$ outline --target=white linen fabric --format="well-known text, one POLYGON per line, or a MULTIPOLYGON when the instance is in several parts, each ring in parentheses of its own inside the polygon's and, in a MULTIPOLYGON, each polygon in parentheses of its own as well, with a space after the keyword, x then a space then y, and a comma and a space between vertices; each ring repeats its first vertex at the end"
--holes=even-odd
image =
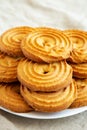
POLYGON ((0 31, 1 33, 7 29, 12 27, 24 25, 33 26, 45 26, 54 27, 60 29, 82 29, 87 30, 87 10, 86 6, 87 2, 86 0, 50 0, 0 0, 0 31))
POLYGON ((18 130, 16 126, 15 128, 15 125, 5 117, 3 115, 2 116, 0 112, 0 129, 3 130, 18 130))
MULTIPOLYGON (((66 29, 81 29, 87 31, 87 0, 0 0, 0 34, 10 28, 23 25, 26 26, 33 26, 31 27, 43 26, 52 27, 63 30, 66 29)), ((87 112, 82 113, 71 117, 63 118, 65 119, 49 120, 36 120, 23 118, 12 115, 1 110, 0 111, 0 130, 86 130, 87 128, 87 112)))

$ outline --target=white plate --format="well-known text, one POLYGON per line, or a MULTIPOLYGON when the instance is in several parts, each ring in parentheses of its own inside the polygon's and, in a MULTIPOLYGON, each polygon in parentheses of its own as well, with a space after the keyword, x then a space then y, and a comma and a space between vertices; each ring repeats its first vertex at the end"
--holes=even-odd
POLYGON ((13 112, 9 110, 2 107, 0 107, 0 109, 1 109, 9 113, 19 116, 28 118, 39 119, 54 119, 66 117, 70 116, 83 112, 87 110, 87 106, 78 108, 72 109, 70 109, 64 110, 60 112, 48 113, 35 112, 23 113, 19 113, 13 112))

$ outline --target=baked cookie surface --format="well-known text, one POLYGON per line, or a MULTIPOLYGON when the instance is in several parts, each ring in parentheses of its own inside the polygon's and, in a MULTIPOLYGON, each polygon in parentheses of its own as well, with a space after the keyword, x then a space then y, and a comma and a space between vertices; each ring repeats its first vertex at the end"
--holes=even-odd
POLYGON ((0 84, 0 106, 4 107, 15 112, 20 112, 18 113, 23 112, 28 112, 32 110, 32 108, 28 105, 27 104, 24 100, 22 96, 20 94, 20 84, 18 83, 13 83, 15 84, 12 83, 10 84, 0 84))
POLYGON ((71 63, 70 65, 72 66, 73 72, 73 77, 79 78, 83 79, 81 78, 87 78, 87 63, 83 63, 75 64, 71 63))
POLYGON ((59 90, 60 91, 45 93, 47 92, 36 92, 30 91, 26 86, 25 88, 22 84, 21 87, 21 93, 27 103, 32 106, 32 109, 33 107, 35 111, 46 112, 54 112, 63 110, 68 108, 70 105, 75 99, 77 95, 77 90, 73 83, 71 84, 67 87, 59 90))
POLYGON ((75 81, 77 88, 77 97, 71 105, 70 107, 73 108, 84 106, 87 106, 87 79, 75 79, 75 81))
POLYGON ((28 59, 23 59, 23 60, 19 62, 17 69, 17 73, 19 81, 25 86, 29 88, 30 90, 35 91, 43 91, 47 92, 52 91, 56 91, 67 86, 71 83, 72 79, 72 70, 71 66, 66 63, 66 61, 62 61, 48 64, 46 63, 41 63, 41 64, 27 60, 28 59))
POLYGON ((15 58, 5 55, 2 53, 0 55, 0 82, 13 82, 18 80, 17 77, 17 66, 19 62, 21 59, 22 58, 15 58))
POLYGON ((70 56, 70 52, 72 51, 72 45, 69 39, 62 31, 50 28, 35 28, 33 32, 24 39, 23 40, 21 46, 21 50, 22 48, 23 53, 27 58, 37 62, 41 62, 39 63, 45 62, 49 63, 58 61, 66 59, 70 56))
POLYGON ((12 28, 3 33, 0 38, 0 50, 5 53, 11 56, 16 57, 23 56, 23 54, 20 47, 21 46, 21 42, 23 38, 33 30, 33 28, 26 26, 20 26, 22 27, 18 27, 12 28))
POLYGON ((72 48, 73 46, 72 53, 71 51, 70 56, 68 60, 74 63, 78 63, 87 62, 87 32, 79 30, 66 30, 64 31, 63 31, 70 39, 72 43, 72 48))

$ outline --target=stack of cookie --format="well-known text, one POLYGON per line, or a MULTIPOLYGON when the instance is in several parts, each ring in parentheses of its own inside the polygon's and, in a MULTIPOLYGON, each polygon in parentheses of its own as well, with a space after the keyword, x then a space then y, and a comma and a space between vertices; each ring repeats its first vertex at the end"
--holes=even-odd
POLYGON ((76 100, 72 103, 71 107, 74 108, 74 107, 87 106, 87 32, 82 31, 78 30, 67 30, 63 32, 70 38, 70 39, 73 45, 73 49, 68 60, 73 69, 73 75, 75 82, 77 86, 77 96, 76 100))
POLYGON ((16 112, 27 112, 32 110, 32 109, 24 100, 20 93, 20 83, 18 82, 17 73, 17 68, 19 61, 23 58, 23 54, 20 47, 21 40, 34 29, 30 28, 31 27, 16 27, 18 28, 13 28, 7 31, 1 35, 0 40, 0 51, 1 49, 0 56, 0 106, 2 106, 16 112))
POLYGON ((47 112, 54 112, 63 110, 68 108, 73 105, 73 104, 77 98, 77 86, 76 82, 72 80, 72 75, 73 69, 72 71, 73 64, 68 64, 66 60, 70 60, 72 56, 70 55, 73 53, 74 49, 74 44, 72 44, 72 41, 70 37, 64 32, 51 28, 46 28, 42 27, 42 28, 20 27, 16 27, 18 28, 13 28, 7 31, 1 35, 0 40, 0 51, 1 49, 0 58, 0 83, 1 81, 0 88, 0 105, 13 111, 20 112, 27 112, 32 110, 36 111, 47 112))
POLYGON ((21 86, 21 93, 27 103, 35 109, 33 110, 44 112, 50 112, 59 111, 65 109, 69 107, 76 97, 76 89, 73 83, 72 82, 72 69, 70 65, 69 66, 65 60, 70 56, 70 52, 72 51, 72 45, 68 37, 60 31, 54 29, 46 28, 36 28, 32 33, 26 36, 23 40, 21 44, 21 48, 23 53, 27 59, 23 59, 19 64, 17 70, 18 78, 22 85, 21 86))

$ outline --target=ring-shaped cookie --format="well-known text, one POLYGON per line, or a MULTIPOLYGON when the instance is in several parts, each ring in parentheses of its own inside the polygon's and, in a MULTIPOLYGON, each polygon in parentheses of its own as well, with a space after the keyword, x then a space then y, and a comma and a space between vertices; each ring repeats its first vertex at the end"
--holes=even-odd
POLYGON ((24 59, 20 61, 17 68, 17 73, 19 81, 25 86, 29 88, 30 90, 35 91, 43 91, 47 92, 52 91, 56 91, 67 86, 71 83, 72 79, 72 70, 71 66, 66 63, 66 61, 62 61, 48 64, 46 63, 40 63, 42 64, 34 62, 33 62, 26 59, 24 59))
POLYGON ((22 58, 15 58, 5 55, 2 53, 0 55, 0 82, 7 82, 5 83, 9 82, 13 82, 18 80, 17 77, 17 66, 18 64, 21 59, 22 58))
POLYGON ((63 110, 68 108, 76 98, 77 94, 77 90, 76 85, 75 87, 73 83, 71 84, 67 87, 55 92, 36 92, 30 91, 26 86, 25 88, 22 84, 21 87, 21 91, 20 91, 26 102, 33 107, 35 111, 48 112, 54 112, 63 110))
POLYGON ((33 28, 26 26, 22 26, 18 27, 12 28, 3 33, 0 38, 0 50, 5 53, 11 56, 16 57, 23 56, 23 54, 20 47, 21 46, 21 42, 23 38, 33 30, 33 28))
POLYGON ((71 105, 70 107, 73 108, 85 106, 87 106, 87 79, 75 79, 75 83, 77 87, 77 97, 71 105))
POLYGON ((65 30, 64 32, 70 39, 72 43, 72 48, 73 46, 72 53, 71 51, 70 56, 68 60, 74 63, 78 63, 87 62, 87 32, 78 30, 65 30))
POLYGON ((24 100, 20 93, 20 85, 21 84, 17 83, 12 84, 14 83, 10 84, 0 84, 0 106, 4 107, 10 110, 16 112, 20 112, 18 113, 23 112, 28 112, 32 110, 32 109, 24 100))
POLYGON ((72 45, 69 39, 62 31, 50 28, 35 28, 37 29, 33 29, 35 30, 31 32, 31 34, 26 36, 23 40, 21 46, 21 50, 22 48, 23 53, 27 58, 37 62, 45 62, 49 63, 58 61, 66 59, 70 56, 70 52, 72 51, 72 45))

